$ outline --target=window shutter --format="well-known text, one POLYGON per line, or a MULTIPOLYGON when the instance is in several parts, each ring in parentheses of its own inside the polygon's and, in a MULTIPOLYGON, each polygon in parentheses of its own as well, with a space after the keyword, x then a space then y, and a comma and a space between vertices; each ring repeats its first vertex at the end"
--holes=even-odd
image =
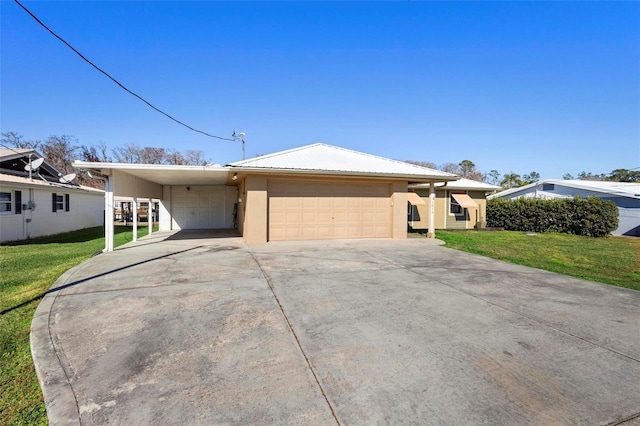
POLYGON ((21 214, 22 212, 22 199, 21 194, 22 196, 22 191, 15 191, 15 214, 21 214))
POLYGON ((56 207, 57 195, 58 194, 54 193, 52 195, 52 212, 56 213, 56 207))
POLYGON ((69 194, 65 194, 65 211, 69 212, 70 210, 70 196, 69 194))

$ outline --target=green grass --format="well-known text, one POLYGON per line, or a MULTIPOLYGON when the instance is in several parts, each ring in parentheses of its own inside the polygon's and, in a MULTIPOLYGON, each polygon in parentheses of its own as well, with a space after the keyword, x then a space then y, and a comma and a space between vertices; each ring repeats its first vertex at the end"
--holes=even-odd
MULTIPOLYGON (((0 342, 0 425, 47 425, 45 406, 34 369, 29 344, 30 325, 36 308, 44 294, 65 271, 87 259, 104 248, 104 234, 101 227, 0 245, 0 313, 0 342)), ((115 229, 114 246, 119 246, 132 240, 132 228, 122 226, 115 229)), ((138 229, 138 237, 148 234, 148 228, 145 226, 138 229)))
POLYGON ((504 231, 487 232, 467 231, 437 231, 436 238, 445 241, 447 247, 536 268, 631 289, 640 290, 640 238, 611 237, 595 238, 555 233, 528 235, 522 232, 504 231))

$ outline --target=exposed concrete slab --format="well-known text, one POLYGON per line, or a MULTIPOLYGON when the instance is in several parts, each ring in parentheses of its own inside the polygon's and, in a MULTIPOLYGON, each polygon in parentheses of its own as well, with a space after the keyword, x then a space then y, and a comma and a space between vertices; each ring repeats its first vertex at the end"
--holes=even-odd
POLYGON ((247 246, 238 238, 204 238, 196 233, 177 235, 163 232, 137 241, 111 253, 102 254, 69 271, 53 286, 62 288, 47 295, 37 310, 32 329, 32 349, 52 424, 334 424, 613 424, 640 412, 640 293, 531 269, 447 249, 428 239, 295 242, 247 246))

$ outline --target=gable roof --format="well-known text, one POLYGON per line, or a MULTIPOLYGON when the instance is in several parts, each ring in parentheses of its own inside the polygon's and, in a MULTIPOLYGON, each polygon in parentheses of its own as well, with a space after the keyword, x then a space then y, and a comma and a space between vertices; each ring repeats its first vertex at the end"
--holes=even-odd
POLYGON ((640 199, 640 183, 628 182, 598 181, 576 180, 549 179, 539 181, 521 187, 511 188, 493 195, 489 198, 507 196, 521 191, 525 191, 546 184, 551 184, 589 191, 599 192, 611 195, 631 198, 640 199))
POLYGON ((324 174, 366 176, 398 177, 422 180, 426 179, 444 181, 451 181, 459 179, 457 175, 403 162, 330 145, 322 143, 318 143, 249 159, 228 164, 232 170, 275 172, 290 172, 324 174))
MULTIPOLYGON (((19 177, 27 177, 31 174, 24 168, 32 161, 39 159, 44 160, 38 170, 31 173, 32 177, 51 182, 58 183, 62 173, 50 163, 41 155, 33 149, 11 148, 0 148, 0 173, 7 175, 11 175, 19 177)), ((76 183, 71 182, 66 185, 77 186, 76 183)))
MULTIPOLYGON (((446 183, 446 187, 442 185, 436 185, 436 189, 443 189, 441 188, 450 189, 468 190, 487 191, 493 191, 500 190, 502 187, 495 185, 464 178, 460 178, 462 179, 446 183)), ((409 186, 410 188, 415 189, 428 189, 430 184, 414 184, 409 186)))

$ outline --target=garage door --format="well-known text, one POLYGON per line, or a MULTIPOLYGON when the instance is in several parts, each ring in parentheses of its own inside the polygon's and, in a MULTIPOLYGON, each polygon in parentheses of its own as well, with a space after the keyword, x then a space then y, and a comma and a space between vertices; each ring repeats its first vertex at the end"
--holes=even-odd
POLYGON ((172 229, 216 229, 233 227, 233 204, 235 200, 236 188, 220 185, 211 185, 209 186, 194 186, 190 187, 178 186, 173 187, 171 193, 171 203, 173 220, 172 229))
POLYGON ((269 241, 286 240, 332 239, 347 238, 368 238, 389 237, 391 221, 390 187, 386 184, 345 183, 309 182, 274 181, 269 183, 269 241))

